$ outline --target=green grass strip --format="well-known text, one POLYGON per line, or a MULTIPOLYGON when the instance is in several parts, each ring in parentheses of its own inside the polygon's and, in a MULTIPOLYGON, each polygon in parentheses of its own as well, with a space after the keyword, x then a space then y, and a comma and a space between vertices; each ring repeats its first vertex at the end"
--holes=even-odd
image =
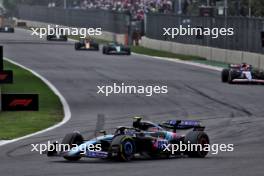
POLYGON ((24 112, 25 111, 11 112, 0 112, 0 139, 4 140, 11 139, 23 136, 49 127, 59 122, 63 119, 63 108, 58 96, 53 93, 47 85, 34 75, 28 71, 21 68, 17 66, 5 61, 4 66, 5 70, 13 70, 14 78, 14 84, 7 84, 2 86, 2 93, 34 93, 39 94, 39 112, 30 111, 24 112))

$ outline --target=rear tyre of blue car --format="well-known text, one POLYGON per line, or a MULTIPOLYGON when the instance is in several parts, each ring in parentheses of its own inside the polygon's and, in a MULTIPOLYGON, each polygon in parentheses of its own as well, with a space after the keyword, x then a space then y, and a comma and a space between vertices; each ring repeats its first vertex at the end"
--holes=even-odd
POLYGON ((197 149, 198 150, 186 151, 186 154, 190 157, 199 158, 203 158, 208 154, 208 150, 204 150, 207 145, 207 148, 210 143, 208 135, 205 132, 201 131, 190 131, 185 137, 184 143, 187 144, 197 144, 202 147, 199 148, 198 146, 197 149))
POLYGON ((130 161, 134 156, 136 150, 135 149, 135 142, 133 138, 129 136, 123 135, 117 135, 113 140, 111 144, 110 151, 111 154, 113 159, 120 161, 130 161))
MULTIPOLYGON (((72 133, 70 133, 65 136, 62 141, 62 144, 69 144, 67 145, 71 148, 68 148, 65 150, 69 150, 74 147, 75 143, 76 145, 80 145, 82 144, 84 140, 81 134, 80 134, 76 132, 72 133)), ((68 157, 70 156, 64 156, 65 159, 71 161, 76 161, 80 159, 82 157, 78 156, 74 156, 68 157)))

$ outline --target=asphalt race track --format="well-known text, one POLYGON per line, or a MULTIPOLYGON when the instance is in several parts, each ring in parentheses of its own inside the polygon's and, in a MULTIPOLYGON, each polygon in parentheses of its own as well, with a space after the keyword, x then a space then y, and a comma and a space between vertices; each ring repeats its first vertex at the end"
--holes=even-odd
POLYGON ((64 125, 51 131, 20 141, 0 147, 0 175, 22 176, 53 175, 75 176, 87 175, 96 176, 109 175, 113 176, 152 175, 175 175, 188 176, 192 175, 215 176, 252 176, 263 175, 264 171, 263 164, 264 152, 263 148, 264 142, 263 130, 264 126, 264 87, 259 85, 231 85, 220 83, 220 72, 177 63, 136 56, 104 56, 101 52, 75 51, 72 42, 48 42, 33 37, 27 32, 17 28, 16 34, 0 34, 0 44, 4 44, 4 56, 30 68, 39 73, 53 83, 68 101, 72 114, 71 120, 64 125), (45 143, 49 140, 60 140, 65 134, 77 129, 87 137, 93 136, 96 130, 104 128, 109 131, 120 125, 132 125, 132 116, 143 115, 146 119, 157 122, 169 119, 199 119, 207 126, 206 130, 211 139, 211 143, 235 143, 235 152, 221 152, 215 156, 211 154, 204 159, 182 158, 160 159, 137 159, 131 162, 124 163, 114 162, 97 159, 82 159, 77 162, 68 162, 61 158, 50 158, 31 151, 30 143, 45 143), (111 85, 115 82, 119 83, 123 82, 129 85, 168 85, 169 94, 165 95, 156 95, 149 97, 142 95, 112 95, 108 97, 97 94, 97 85, 111 85), (105 118, 97 118, 97 114, 104 114, 105 118))

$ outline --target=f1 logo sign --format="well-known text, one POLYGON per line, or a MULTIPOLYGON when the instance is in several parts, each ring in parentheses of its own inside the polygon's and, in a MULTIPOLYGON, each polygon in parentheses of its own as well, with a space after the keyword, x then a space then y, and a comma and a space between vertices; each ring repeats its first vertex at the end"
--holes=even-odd
POLYGON ((32 101, 32 99, 15 99, 8 105, 11 107, 21 106, 25 107, 29 106, 32 101))
POLYGON ((0 81, 2 81, 6 79, 8 75, 6 74, 0 74, 0 81))
POLYGON ((2 94, 2 110, 5 111, 38 111, 39 109, 39 101, 38 94, 2 94))
POLYGON ((9 84, 13 83, 13 72, 11 70, 7 70, 3 71, 0 70, 0 85, 3 84, 9 84))

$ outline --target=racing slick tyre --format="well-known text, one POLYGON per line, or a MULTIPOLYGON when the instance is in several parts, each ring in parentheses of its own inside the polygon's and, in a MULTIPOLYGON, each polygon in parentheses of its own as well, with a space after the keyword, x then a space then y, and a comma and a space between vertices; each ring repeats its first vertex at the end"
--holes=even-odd
POLYGON ((75 43, 75 50, 80 50, 81 46, 80 43, 75 43))
POLYGON ((47 35, 46 39, 48 40, 46 41, 50 41, 51 40, 51 36, 47 35))
POLYGON ((229 84, 233 84, 233 80, 238 77, 239 77, 239 76, 236 71, 232 70, 229 71, 228 82, 229 84))
POLYGON ((225 82, 223 83, 228 82, 229 73, 229 69, 223 69, 221 74, 222 82, 225 82))
POLYGON ((129 136, 125 135, 119 135, 115 137, 114 138, 111 143, 110 150, 111 155, 113 159, 115 159, 119 161, 130 161, 134 156, 136 150, 135 149, 135 143, 133 138, 129 136))
POLYGON ((129 48, 127 51, 127 55, 131 55, 131 50, 129 48))
POLYGON ((64 34, 61 38, 61 41, 68 41, 68 37, 65 35, 64 34))
POLYGON ((208 149, 207 151, 203 151, 204 148, 206 144, 209 144, 209 138, 207 134, 205 132, 201 131, 191 131, 185 136, 184 143, 187 144, 200 144, 201 146, 202 147, 197 147, 197 151, 186 151, 186 154, 190 157, 200 158, 204 158, 208 153, 208 149))
POLYGON ((97 44, 96 43, 94 47, 96 51, 99 51, 99 45, 97 44))
POLYGON ((108 49, 109 48, 103 47, 103 54, 109 54, 108 49))
MULTIPOLYGON (((73 146, 74 148, 73 144, 77 144, 78 145, 82 144, 84 140, 82 136, 82 135, 77 132, 72 132, 74 133, 70 133, 65 136, 62 141, 62 144, 69 144, 70 150, 73 146)), ((74 156, 72 157, 66 156, 64 156, 65 159, 71 161, 76 161, 80 159, 82 157, 78 156, 74 156)))

